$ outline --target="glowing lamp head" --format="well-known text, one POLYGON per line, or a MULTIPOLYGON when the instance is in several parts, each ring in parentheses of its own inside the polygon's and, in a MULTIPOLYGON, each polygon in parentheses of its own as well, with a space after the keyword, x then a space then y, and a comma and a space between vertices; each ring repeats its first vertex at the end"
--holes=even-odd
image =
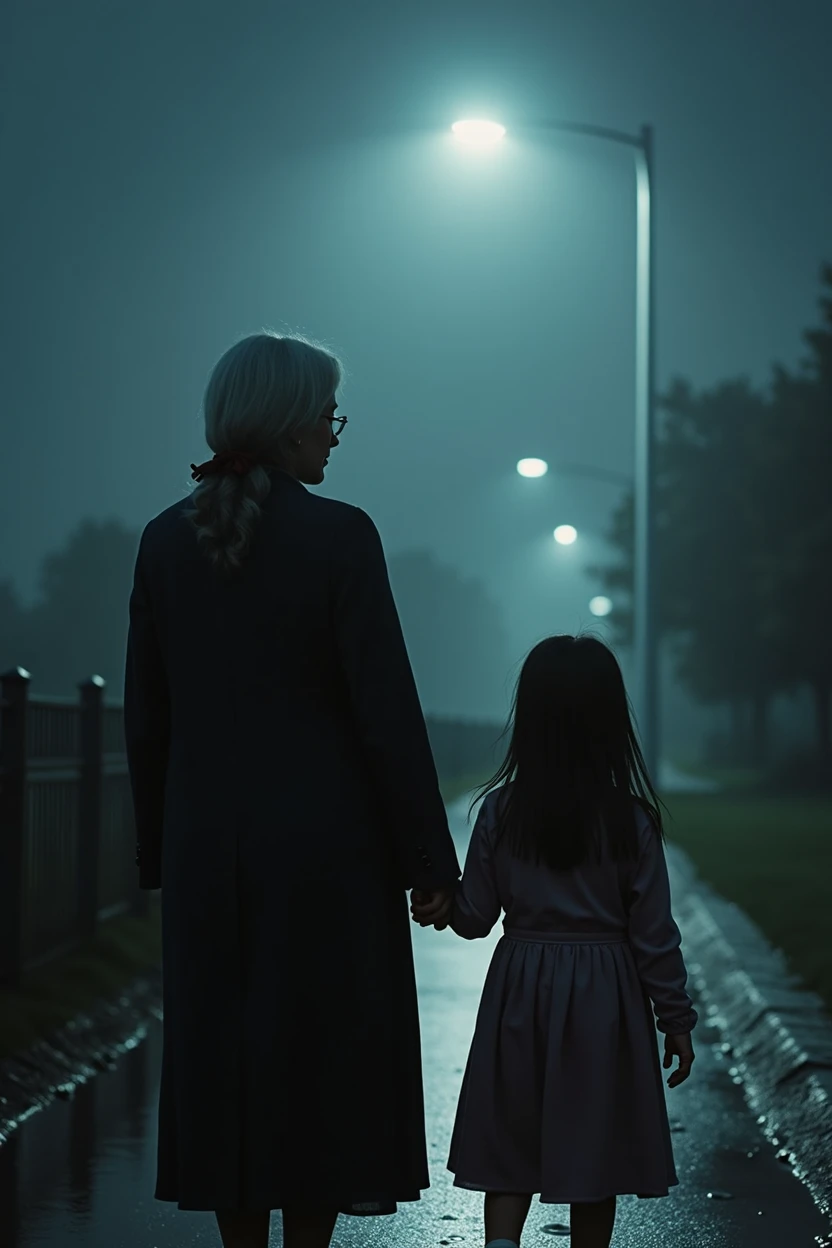
POLYGON ((455 122, 451 128, 454 135, 458 140, 468 146, 479 147, 490 147, 499 142, 506 135, 506 128, 498 123, 487 120, 477 119, 467 119, 455 122))
POLYGON ((576 529, 570 525, 560 525, 554 531, 554 538, 557 543, 561 545, 571 545, 576 541, 577 535, 576 529))
POLYGON ((544 476, 548 470, 548 466, 545 460, 535 458, 523 458, 517 464, 517 471, 519 475, 528 478, 535 478, 544 476))
POLYGON ((592 598, 589 603, 590 612, 597 617, 605 617, 609 615, 613 606, 612 601, 607 597, 603 595, 599 595, 592 598))

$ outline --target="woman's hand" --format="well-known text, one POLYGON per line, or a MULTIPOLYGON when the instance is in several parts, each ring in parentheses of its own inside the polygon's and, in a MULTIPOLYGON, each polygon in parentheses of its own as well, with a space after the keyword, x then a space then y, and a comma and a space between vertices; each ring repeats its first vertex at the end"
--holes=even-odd
POLYGON ((438 930, 444 930, 448 925, 455 893, 455 888, 450 888, 427 893, 415 890, 411 891, 411 910, 413 921, 419 923, 421 927, 433 926, 438 930))

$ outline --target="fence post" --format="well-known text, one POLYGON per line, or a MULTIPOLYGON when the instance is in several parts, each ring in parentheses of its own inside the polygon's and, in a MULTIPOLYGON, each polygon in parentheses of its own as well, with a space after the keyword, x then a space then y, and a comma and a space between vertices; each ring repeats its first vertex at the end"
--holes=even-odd
POLYGON ((79 935, 83 938, 94 937, 97 927, 99 896, 99 872, 102 802, 102 719, 104 679, 96 674, 79 684, 81 708, 81 770, 79 790, 79 830, 77 875, 79 935))
POLYGON ((16 667, 0 675, 0 979, 7 987, 16 987, 20 984, 23 954, 23 869, 26 828, 27 762, 27 710, 30 675, 23 667, 16 667))

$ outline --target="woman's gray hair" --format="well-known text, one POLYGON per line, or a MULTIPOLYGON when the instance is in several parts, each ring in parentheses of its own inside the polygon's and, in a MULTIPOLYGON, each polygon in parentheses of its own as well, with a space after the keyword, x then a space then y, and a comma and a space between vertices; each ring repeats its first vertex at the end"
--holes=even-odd
MULTIPOLYGON (((203 400, 206 441, 213 452, 231 450, 278 456, 287 437, 314 426, 341 382, 340 361, 323 347, 304 338, 267 332, 247 336, 227 350, 213 368, 203 400)), ((196 531, 199 546, 221 572, 233 572, 241 566, 261 513, 260 506, 270 491, 270 477, 265 467, 256 465, 245 475, 221 474, 206 477, 193 491, 193 507, 185 515, 196 531)))

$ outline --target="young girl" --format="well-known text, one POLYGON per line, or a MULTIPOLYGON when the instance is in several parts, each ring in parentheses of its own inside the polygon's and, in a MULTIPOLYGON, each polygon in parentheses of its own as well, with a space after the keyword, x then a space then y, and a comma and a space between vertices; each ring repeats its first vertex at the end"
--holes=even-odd
MULTIPOLYGON (((609 1248, 618 1194, 661 1197, 677 1184, 651 1002, 665 1039, 664 1068, 680 1059, 667 1084, 675 1088, 688 1077, 694 1054, 689 1036, 698 1018, 687 993, 679 930, 672 916, 658 800, 647 775, 632 726, 620 667, 610 650, 593 636, 554 636, 534 647, 524 664, 515 694, 512 738, 504 764, 476 796, 485 795, 471 838, 463 876, 449 915, 435 923, 469 939, 487 936, 504 910, 504 932, 488 971, 460 1096, 448 1164, 458 1187, 485 1192, 486 1248, 517 1248, 533 1194, 543 1203, 570 1204, 572 1248, 609 1248)), ((412 901, 413 919, 425 925, 437 916, 416 894, 412 901)))

